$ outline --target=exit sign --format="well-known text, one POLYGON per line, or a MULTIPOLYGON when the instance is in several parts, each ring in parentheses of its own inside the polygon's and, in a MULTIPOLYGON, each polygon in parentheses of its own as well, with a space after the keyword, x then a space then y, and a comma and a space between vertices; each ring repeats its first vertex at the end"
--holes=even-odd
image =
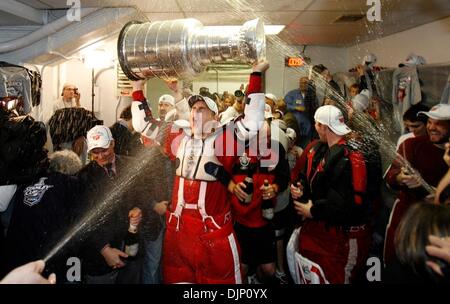
POLYGON ((289 67, 300 67, 304 65, 304 61, 303 58, 299 57, 286 57, 285 61, 285 65, 289 67))

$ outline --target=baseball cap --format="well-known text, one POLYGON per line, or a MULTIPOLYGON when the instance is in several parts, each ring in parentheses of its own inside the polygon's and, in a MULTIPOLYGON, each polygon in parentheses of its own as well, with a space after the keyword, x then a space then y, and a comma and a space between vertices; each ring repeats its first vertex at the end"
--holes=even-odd
POLYGON ((356 111, 362 112, 366 110, 369 106, 369 99, 366 94, 360 93, 353 97, 352 102, 353 109, 356 111))
POLYGON ((332 131, 334 133, 338 135, 345 135, 351 132, 351 129, 345 124, 344 117, 341 111, 337 107, 330 105, 324 105, 326 106, 319 107, 316 111, 314 117, 315 121, 328 126, 332 131))
POLYGON ((205 96, 197 95, 193 95, 189 97, 188 102, 189 105, 192 109, 192 107, 196 102, 201 101, 205 102, 208 108, 212 111, 217 115, 218 113, 218 108, 215 102, 210 98, 205 96))
POLYGON ((377 59, 377 57, 372 53, 370 53, 365 56, 364 56, 363 60, 363 64, 368 63, 376 63, 377 59))
POLYGON ((64 82, 63 89, 63 90, 68 87, 72 87, 76 88, 76 85, 72 83, 66 82, 65 84, 64 82))
POLYGON ((109 128, 103 125, 97 125, 90 129, 87 134, 87 138, 88 152, 96 148, 103 148, 105 149, 109 147, 110 143, 113 139, 112 134, 109 128))
POLYGON ((270 106, 267 104, 265 104, 264 118, 266 118, 264 119, 273 118, 272 110, 270 106))
POLYGON ((286 132, 286 136, 290 139, 288 140, 295 141, 297 136, 295 130, 291 128, 287 128, 285 134, 286 132))
POLYGON ((274 94, 268 93, 264 95, 266 96, 265 97, 269 99, 274 101, 275 102, 278 100, 276 96, 274 94))
POLYGON ((168 94, 163 94, 165 95, 160 96, 159 101, 159 103, 167 103, 173 106, 175 106, 175 101, 174 97, 168 94))
POLYGON ((419 55, 413 54, 415 53, 410 53, 406 59, 405 62, 406 65, 422 65, 426 64, 426 62, 425 58, 419 55))
POLYGON ((446 104, 438 104, 434 106, 427 112, 425 111, 419 111, 417 115, 421 115, 422 114, 427 116, 430 118, 437 120, 450 120, 450 105, 446 104))

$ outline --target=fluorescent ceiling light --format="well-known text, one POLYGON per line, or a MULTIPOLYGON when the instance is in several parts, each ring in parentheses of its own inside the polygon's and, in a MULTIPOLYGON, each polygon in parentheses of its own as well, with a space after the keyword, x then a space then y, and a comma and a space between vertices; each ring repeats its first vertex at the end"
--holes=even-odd
POLYGON ((265 25, 264 27, 266 36, 267 35, 276 35, 280 33, 285 27, 285 25, 265 25))
POLYGON ((95 49, 97 50, 90 50, 84 54, 84 64, 89 68, 97 69, 109 67, 113 65, 112 57, 109 53, 104 50, 100 49, 95 49))
MULTIPOLYGON (((232 33, 240 31, 238 30, 243 26, 237 26, 231 25, 229 26, 205 26, 206 29, 208 29, 224 33, 225 32, 232 33)), ((264 25, 265 34, 268 35, 276 35, 280 33, 285 27, 285 25, 264 25)))

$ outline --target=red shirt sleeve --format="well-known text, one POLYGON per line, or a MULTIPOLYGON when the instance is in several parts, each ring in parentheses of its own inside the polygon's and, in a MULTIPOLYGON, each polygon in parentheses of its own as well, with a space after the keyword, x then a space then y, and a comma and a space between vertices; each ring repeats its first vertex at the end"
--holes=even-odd
POLYGON ((135 91, 132 93, 132 97, 134 101, 144 101, 145 99, 145 97, 142 90, 137 90, 139 91, 135 91))
POLYGON ((300 173, 306 168, 307 164, 307 155, 308 153, 311 149, 317 142, 317 140, 314 140, 306 146, 302 153, 300 157, 297 161, 294 167, 291 171, 291 181, 292 183, 296 182, 300 173))
POLYGON ((246 94, 247 96, 253 93, 261 93, 262 91, 262 74, 259 72, 254 72, 250 74, 249 85, 248 85, 246 94))

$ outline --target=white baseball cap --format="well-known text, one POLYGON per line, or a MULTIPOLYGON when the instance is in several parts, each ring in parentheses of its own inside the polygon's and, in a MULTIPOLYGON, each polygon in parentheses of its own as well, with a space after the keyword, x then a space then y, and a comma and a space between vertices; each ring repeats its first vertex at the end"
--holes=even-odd
POLYGON ((264 117, 265 119, 272 118, 274 117, 272 113, 272 107, 271 109, 270 105, 266 104, 265 105, 264 117))
POLYGON ((159 104, 164 103, 171 104, 169 105, 175 106, 175 100, 173 96, 168 94, 163 94, 165 95, 160 96, 159 100, 159 104))
POLYGON ((278 100, 276 96, 274 94, 270 93, 266 93, 265 96, 267 98, 274 101, 275 102, 278 100))
POLYGON ((413 54, 415 53, 410 53, 406 59, 405 62, 406 65, 422 65, 426 64, 426 61, 424 57, 419 55, 413 54))
POLYGON ((421 111, 416 115, 420 115, 422 114, 427 116, 430 118, 437 120, 450 120, 450 105, 446 104, 438 104, 434 106, 427 112, 425 111, 421 111))
POLYGON ((351 130, 345 123, 344 117, 341 111, 337 107, 330 105, 326 105, 318 108, 315 113, 314 117, 315 121, 328 126, 332 131, 334 133, 341 136, 345 135, 351 132, 351 130))
POLYGON ((199 95, 193 95, 188 98, 188 103, 191 108, 196 102, 200 101, 204 101, 209 109, 215 113, 217 115, 219 111, 218 110, 217 104, 210 98, 205 96, 199 95))
POLYGON ((113 141, 113 137, 111 132, 109 128, 103 125, 97 125, 90 129, 87 134, 87 138, 88 152, 96 148, 102 148, 106 149, 110 146, 110 142, 113 141))
POLYGON ((368 63, 376 63, 377 59, 377 57, 372 53, 370 53, 365 56, 364 56, 363 60, 363 64, 368 63))
POLYGON ((360 93, 353 97, 352 102, 353 109, 356 111, 361 112, 365 111, 369 106, 369 99, 366 94, 360 93))
POLYGON ((288 140, 295 141, 297 137, 297 135, 294 129, 290 128, 287 128, 285 134, 286 132, 286 136, 290 139, 288 140))

